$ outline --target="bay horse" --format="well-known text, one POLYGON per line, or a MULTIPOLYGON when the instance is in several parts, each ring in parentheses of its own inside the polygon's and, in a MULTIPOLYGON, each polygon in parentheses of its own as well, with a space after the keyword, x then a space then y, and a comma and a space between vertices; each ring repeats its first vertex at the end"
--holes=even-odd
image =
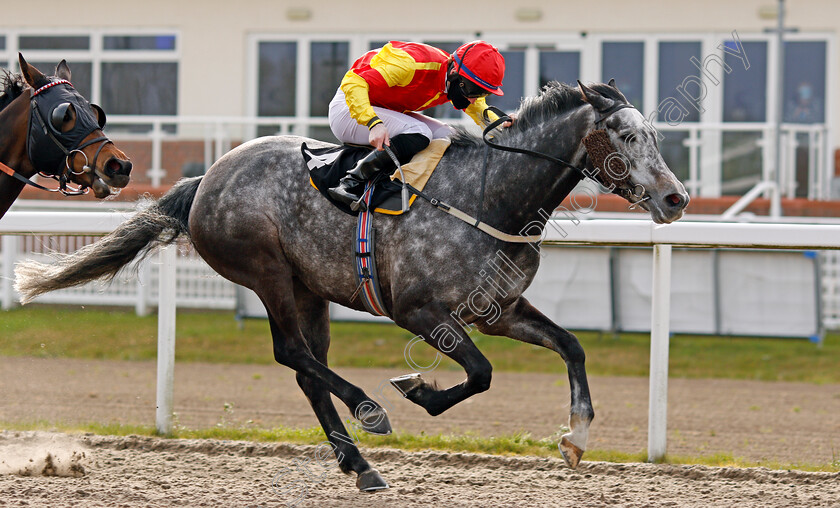
MULTIPOLYGON (((267 309, 276 361, 297 371, 297 382, 307 397, 330 443, 341 471, 357 473, 356 485, 365 492, 389 487, 363 457, 349 436, 330 397, 334 394, 370 433, 387 434, 392 430, 384 407, 328 367, 327 356, 330 343, 329 301, 363 311, 361 300, 352 298, 358 283, 353 245, 356 220, 331 205, 310 185, 308 172, 300 153, 302 142, 316 149, 330 144, 294 136, 262 137, 241 145, 220 158, 203 177, 182 180, 165 195, 98 242, 47 265, 31 262, 18 265, 16 287, 25 302, 42 293, 96 279, 114 277, 119 269, 159 245, 186 234, 201 257, 223 277, 255 291, 267 309)), ((539 245, 501 241, 419 199, 410 212, 399 216, 377 216, 376 250, 382 300, 392 320, 465 368, 466 381, 442 390, 416 374, 392 379, 392 383, 410 400, 434 416, 490 386, 492 366, 472 342, 466 327, 544 347, 559 353, 567 366, 571 395, 569 430, 557 445, 569 466, 576 467, 586 447, 593 411, 584 364, 585 354, 576 337, 547 318, 521 295, 535 277, 540 260, 539 245), (500 311, 489 320, 483 303, 475 304, 474 290, 482 285, 500 311), (492 272, 487 266, 503 258, 509 270, 492 272)), ((536 220, 541 226, 582 178, 583 172, 548 159, 560 157, 579 169, 587 160, 583 139, 600 125, 617 151, 632 164, 615 191, 648 210, 656 223, 669 223, 681 217, 690 197, 661 157, 655 130, 612 83, 573 86, 552 82, 535 97, 523 99, 512 126, 495 133, 493 143, 540 152, 545 158, 487 149, 479 137, 460 129, 422 192, 471 211, 500 231, 518 233, 536 220)))
POLYGON ((106 115, 100 106, 91 104, 71 86, 71 70, 64 59, 56 67, 54 76, 47 76, 31 65, 19 53, 20 75, 1 69, 0 82, 0 219, 28 184, 46 190, 58 191, 68 195, 83 194, 91 187, 96 197, 101 199, 110 195, 113 188, 122 188, 128 184, 132 163, 102 132, 106 122, 106 115), (59 189, 48 189, 30 180, 37 172, 59 181, 59 189), (77 190, 67 186, 68 181, 80 186, 77 190))

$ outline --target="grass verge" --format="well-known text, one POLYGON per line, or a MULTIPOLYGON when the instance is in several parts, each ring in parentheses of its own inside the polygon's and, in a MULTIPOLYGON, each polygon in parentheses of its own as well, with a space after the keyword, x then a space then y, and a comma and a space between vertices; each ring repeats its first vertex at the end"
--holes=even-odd
MULTIPOLYGON (((354 437, 359 445, 371 448, 382 447, 413 451, 434 450, 453 453, 475 453, 499 455, 551 457, 560 458, 555 439, 536 440, 526 433, 493 437, 481 437, 477 435, 414 434, 399 432, 386 436, 373 436, 359 431, 354 437)), ((217 427, 201 429, 187 429, 180 426, 165 438, 180 439, 209 439, 260 442, 277 442, 316 445, 325 441, 324 432, 318 427, 300 429, 284 427, 269 429, 250 427, 217 427)), ((840 459, 828 464, 787 463, 751 461, 725 454, 689 456, 668 455, 661 463, 684 465, 702 465, 716 467, 764 467, 776 470, 794 470, 816 472, 840 472, 840 459)), ((39 421, 32 423, 0 423, 0 430, 19 431, 37 430, 70 433, 91 433, 99 435, 126 436, 130 435, 159 436, 153 426, 93 423, 74 425, 66 425, 39 421)), ((647 454, 643 452, 633 453, 597 449, 586 451, 585 460, 619 463, 636 463, 647 461, 647 454)))
MULTIPOLYGON (((0 356, 21 356, 129 360, 153 360, 156 354, 157 316, 137 317, 132 310, 34 305, 0 313, 0 356)), ((819 383, 840 383, 840 335, 828 334, 822 349, 803 339, 755 338, 674 335, 670 341, 670 377, 744 379, 819 383)), ((176 318, 176 360, 182 362, 209 362, 274 364, 267 320, 248 320, 240 328, 231 311, 199 312, 181 311, 176 318)), ((336 366, 406 368, 405 347, 414 336, 392 324, 335 322, 331 329, 330 365, 336 366)), ((576 333, 587 355, 587 369, 590 375, 623 376, 648 376, 650 350, 649 335, 626 333, 616 336, 585 331, 576 333)), ((498 371, 565 373, 565 364, 555 352, 507 339, 482 335, 475 331, 470 336, 498 371)), ((424 344, 417 344, 409 352, 417 365, 431 365, 437 352, 424 344)), ((438 369, 461 369, 445 357, 438 369)))

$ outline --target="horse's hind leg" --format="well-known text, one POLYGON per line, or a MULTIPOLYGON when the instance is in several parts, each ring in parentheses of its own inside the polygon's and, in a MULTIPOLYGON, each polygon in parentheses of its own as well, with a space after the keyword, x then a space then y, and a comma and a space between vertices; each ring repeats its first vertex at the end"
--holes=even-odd
POLYGON ((268 312, 275 359, 280 364, 285 365, 319 383, 340 399, 361 423, 364 430, 374 434, 390 434, 391 428, 385 409, 366 395, 364 391, 345 380, 315 358, 302 333, 298 318, 298 310, 295 303, 292 276, 281 273, 276 273, 256 290, 268 312))
POLYGON ((416 334, 432 346, 457 362, 466 370, 467 378, 464 382, 444 390, 439 390, 425 381, 417 374, 395 378, 390 381, 408 399, 424 408, 430 415, 435 416, 473 395, 489 389, 492 373, 492 366, 460 326, 449 326, 444 323, 453 322, 446 307, 440 304, 432 302, 419 309, 400 314, 398 325, 416 334))
POLYGON ((499 319, 491 325, 477 323, 480 331, 487 334, 505 336, 527 343, 541 346, 559 353, 566 363, 571 391, 571 406, 569 422, 570 432, 562 436, 559 448, 567 464, 573 468, 577 467, 587 443, 589 426, 594 417, 584 363, 585 354, 577 338, 571 333, 555 324, 530 304, 524 297, 520 297, 517 301, 505 309, 499 319))
MULTIPOLYGON (((328 389, 318 381, 298 372, 295 378, 308 399, 333 449, 340 469, 345 473, 357 472, 357 486, 364 491, 372 491, 388 488, 388 485, 375 469, 371 468, 349 436, 333 403, 328 389)), ((312 294, 308 289, 298 282, 295 286, 295 297, 300 327, 310 349, 316 360, 327 366, 327 355, 330 343, 328 302, 312 294)))

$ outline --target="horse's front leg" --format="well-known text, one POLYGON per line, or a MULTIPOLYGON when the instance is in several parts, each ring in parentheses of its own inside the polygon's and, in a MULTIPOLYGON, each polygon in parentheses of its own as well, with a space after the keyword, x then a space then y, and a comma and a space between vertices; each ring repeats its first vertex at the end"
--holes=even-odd
POLYGON ((403 313, 395 314, 397 324, 420 337, 436 349, 454 360, 464 368, 467 374, 467 380, 444 391, 426 382, 419 374, 415 374, 394 378, 390 381, 408 399, 424 408, 430 415, 435 416, 473 395, 489 389, 492 373, 492 366, 460 326, 450 317, 448 308, 436 302, 431 302, 419 308, 403 313))
POLYGON ((491 324, 480 321, 476 323, 480 331, 485 334, 505 336, 531 344, 542 346, 557 352, 566 362, 571 391, 571 406, 569 422, 570 432, 563 435, 558 446, 567 464, 572 468, 576 468, 586 448, 590 423, 594 416, 584 364, 585 354, 577 338, 571 333, 555 324, 529 303, 524 297, 521 297, 505 309, 499 319, 491 324))

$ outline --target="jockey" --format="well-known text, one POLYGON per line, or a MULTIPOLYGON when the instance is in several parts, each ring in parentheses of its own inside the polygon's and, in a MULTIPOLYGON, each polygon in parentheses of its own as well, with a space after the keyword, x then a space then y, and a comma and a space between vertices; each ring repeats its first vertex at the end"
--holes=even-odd
POLYGON ((396 167, 382 145, 389 146, 401 164, 405 164, 418 152, 427 147, 432 139, 447 137, 453 132, 449 125, 416 112, 449 102, 457 109, 465 111, 480 127, 499 119, 484 101, 488 94, 503 95, 501 88, 505 67, 504 58, 495 47, 485 41, 475 41, 462 45, 452 56, 437 48, 421 43, 391 41, 382 48, 370 51, 357 60, 345 75, 329 107, 329 121, 332 132, 342 143, 369 144, 377 148, 360 161, 329 193, 333 198, 350 206, 353 211, 365 210, 366 204, 350 191, 381 171, 393 171, 396 167))

